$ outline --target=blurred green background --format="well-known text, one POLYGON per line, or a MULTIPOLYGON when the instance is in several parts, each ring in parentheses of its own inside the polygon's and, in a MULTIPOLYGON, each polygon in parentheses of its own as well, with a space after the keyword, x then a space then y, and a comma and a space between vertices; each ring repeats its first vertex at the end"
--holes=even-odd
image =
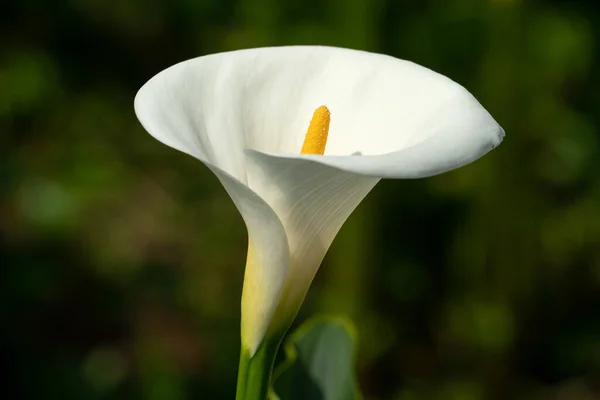
POLYGON ((600 3, 593 0, 435 0, 427 2, 384 0, 9 0, 0 11, 0 346, 2 393, 11 399, 146 399, 150 400, 233 399, 239 348, 239 307, 247 238, 242 220, 220 184, 202 164, 155 141, 139 126, 132 108, 136 90, 155 73, 179 61, 214 52, 267 45, 323 44, 365 49, 415 61, 453 78, 471 91, 508 132, 504 143, 484 159, 457 171, 421 181, 385 181, 378 185, 343 227, 324 262, 297 321, 318 313, 344 314, 354 319, 360 334, 359 379, 367 399, 416 400, 544 399, 569 400, 600 399, 600 46, 600 3))

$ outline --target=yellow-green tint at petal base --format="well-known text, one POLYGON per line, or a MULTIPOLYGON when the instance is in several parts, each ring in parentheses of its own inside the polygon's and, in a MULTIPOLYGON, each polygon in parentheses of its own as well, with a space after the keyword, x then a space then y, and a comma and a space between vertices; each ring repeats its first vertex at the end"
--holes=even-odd
POLYGON ((261 281, 260 274, 261 270, 257 265, 256 255, 252 241, 250 239, 249 243, 245 271, 242 297, 241 308, 241 335, 242 345, 253 355, 256 345, 263 339, 254 337, 260 331, 257 326, 261 318, 266 316, 256 315, 259 308, 258 302, 261 281))

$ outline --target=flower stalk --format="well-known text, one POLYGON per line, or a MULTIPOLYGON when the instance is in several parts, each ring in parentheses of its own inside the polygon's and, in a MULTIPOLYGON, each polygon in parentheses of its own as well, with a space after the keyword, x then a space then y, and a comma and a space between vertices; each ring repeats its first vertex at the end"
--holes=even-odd
POLYGON ((284 334, 279 334, 273 336, 267 337, 262 342, 255 354, 251 356, 249 350, 242 345, 240 357, 236 395, 236 400, 267 400, 271 386, 271 378, 276 356, 284 334))

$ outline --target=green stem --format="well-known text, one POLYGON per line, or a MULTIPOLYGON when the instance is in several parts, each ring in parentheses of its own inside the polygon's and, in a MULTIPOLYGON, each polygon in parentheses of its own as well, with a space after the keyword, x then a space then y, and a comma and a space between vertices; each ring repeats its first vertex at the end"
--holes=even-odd
POLYGON ((283 335, 276 335, 273 337, 265 338, 255 353, 251 358, 249 351, 242 346, 240 357, 236 395, 236 400, 267 400, 269 392, 271 377, 276 355, 283 337, 283 335))

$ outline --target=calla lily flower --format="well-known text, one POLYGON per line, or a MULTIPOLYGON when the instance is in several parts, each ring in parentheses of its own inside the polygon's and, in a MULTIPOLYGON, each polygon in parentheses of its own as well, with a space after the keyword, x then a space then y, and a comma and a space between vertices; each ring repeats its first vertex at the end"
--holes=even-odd
POLYGON ((404 179, 428 177, 458 168, 478 159, 500 143, 504 135, 502 128, 466 89, 449 79, 424 67, 388 56, 353 50, 318 46, 294 46, 243 50, 205 56, 179 63, 157 74, 140 89, 135 99, 135 111, 144 128, 158 140, 203 162, 219 179, 242 215, 248 230, 249 242, 242 298, 242 344, 252 357, 266 336, 274 332, 284 332, 295 317, 326 252, 344 221, 381 178, 404 179))

